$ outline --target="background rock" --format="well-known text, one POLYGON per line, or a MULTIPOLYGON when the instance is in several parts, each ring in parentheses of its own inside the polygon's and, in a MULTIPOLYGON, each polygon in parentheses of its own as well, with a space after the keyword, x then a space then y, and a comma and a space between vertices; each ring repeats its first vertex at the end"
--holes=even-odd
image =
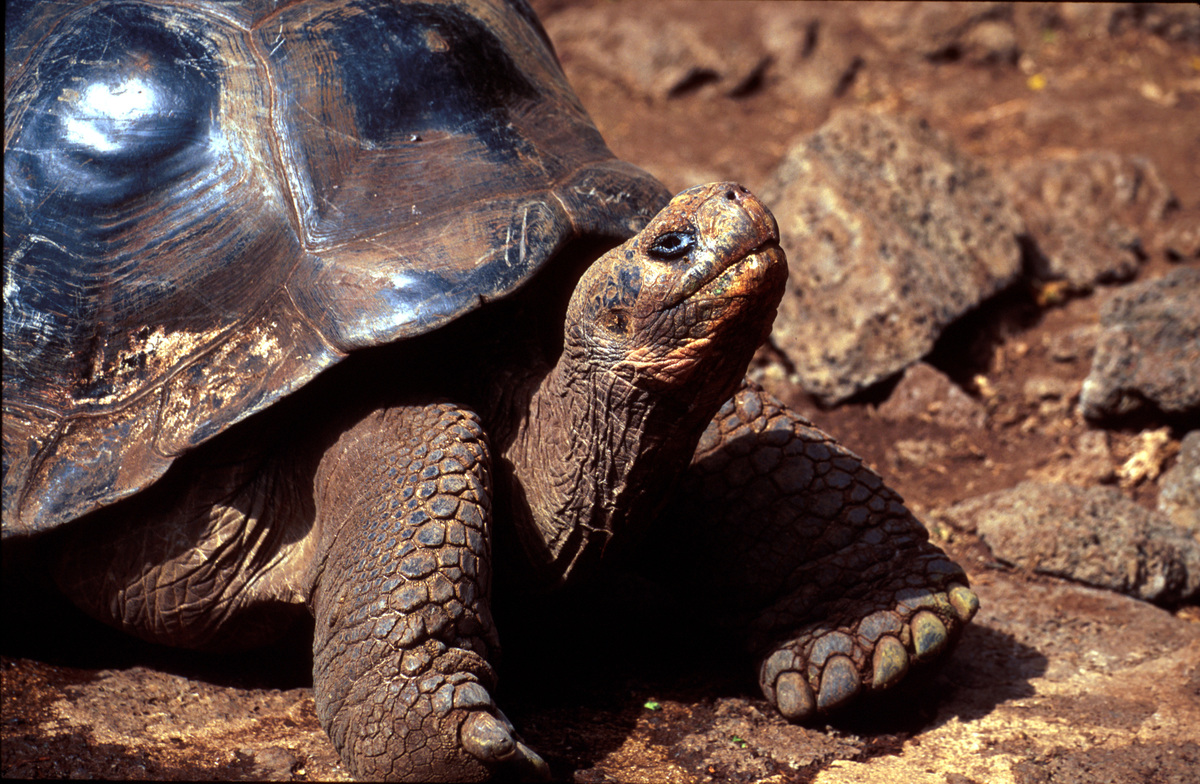
POLYGON ((1146 250, 1141 234, 1160 228, 1174 200, 1152 163, 1141 156, 1124 157, 1110 152, 1089 151, 1069 157, 1048 160, 1038 159, 1024 163, 1002 178, 1027 227, 1034 246, 1030 271, 1038 280, 1064 280, 1073 291, 1087 291, 1096 283, 1110 283, 1132 279, 1146 250))
POLYGON ((652 100, 661 100, 701 90, 735 94, 753 88, 753 81, 767 65, 768 56, 743 37, 722 37, 721 31, 696 24, 687 17, 686 4, 665 3, 649 17, 636 18, 611 14, 600 6, 569 8, 553 18, 548 30, 559 46, 570 51, 575 67, 587 70, 625 92, 652 100))
POLYGON ((860 5, 858 15, 863 25, 894 50, 918 53, 929 60, 963 60, 976 63, 1015 63, 1020 52, 1012 22, 1012 4, 1001 2, 976 2, 930 3, 905 1, 901 2, 869 2, 860 5))
POLYGON ((1124 416, 1141 410, 1149 404, 1168 414, 1182 415, 1200 411, 1200 295, 1200 268, 1183 267, 1171 271, 1161 278, 1136 284, 1116 293, 1101 312, 1101 330, 1091 371, 1084 382, 1079 409, 1088 418, 1099 419, 1124 416))
POLYGON ((1167 604, 1196 600, 1200 587, 1200 542, 1173 525, 1163 516, 1132 502, 1113 487, 1080 488, 1068 485, 1024 482, 1015 487, 959 503, 941 513, 941 517, 957 527, 978 533, 999 559, 1029 571, 1066 578, 1089 585, 1106 588, 1149 601, 1167 604))
POLYGON ((909 418, 935 421, 947 427, 957 429, 978 429, 983 427, 986 419, 986 410, 979 402, 968 395, 937 369, 924 362, 918 362, 905 369, 897 385, 886 400, 877 407, 876 411, 881 418, 893 421, 902 421, 909 418))
POLYGON ((1024 225, 982 166, 961 155, 947 139, 922 122, 867 112, 847 111, 835 115, 815 133, 796 143, 762 192, 780 223, 781 243, 790 258, 789 283, 771 339, 793 364, 804 388, 826 404, 836 404, 920 359, 930 350, 944 326, 1014 280, 1021 270, 1017 239, 1024 225))
POLYGON ((1176 464, 1163 475, 1158 499, 1158 509, 1176 525, 1200 540, 1200 430, 1193 430, 1182 439, 1181 448, 1176 464))
POLYGON ((1090 360, 1094 353, 1096 344, 1099 334, 1099 324, 1089 324, 1066 332, 1056 332, 1047 336, 1047 341, 1052 353, 1053 359, 1060 362, 1068 362, 1081 359, 1090 360))

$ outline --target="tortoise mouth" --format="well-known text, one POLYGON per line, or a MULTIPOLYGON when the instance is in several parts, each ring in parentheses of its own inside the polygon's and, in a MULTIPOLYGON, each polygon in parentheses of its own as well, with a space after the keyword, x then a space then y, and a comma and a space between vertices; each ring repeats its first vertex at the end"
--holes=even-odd
POLYGON ((686 299, 702 296, 713 300, 755 294, 764 282, 772 278, 771 271, 778 266, 786 263, 783 251, 777 239, 772 238, 762 243, 743 255, 723 265, 713 265, 705 269, 694 267, 687 272, 680 287, 672 297, 672 306, 686 299))

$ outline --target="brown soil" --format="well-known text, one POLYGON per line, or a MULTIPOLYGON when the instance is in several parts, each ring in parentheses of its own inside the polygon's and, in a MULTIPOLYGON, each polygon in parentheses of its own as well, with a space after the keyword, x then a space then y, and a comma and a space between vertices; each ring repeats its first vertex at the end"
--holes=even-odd
MULTIPOLYGON (((537 656, 505 673, 501 702, 528 742, 548 759, 557 778, 580 781, 1015 781, 1085 781, 1102 769, 1112 782, 1185 781, 1200 765, 1200 614, 1193 606, 1166 611, 1130 599, 1004 568, 979 539, 938 525, 933 535, 968 569, 985 607, 946 670, 878 708, 877 715, 822 729, 791 728, 771 713, 747 676, 652 627, 574 648, 565 657, 537 656)), ((616 154, 651 171, 675 190, 706 180, 735 179, 754 189, 764 184, 792 141, 819 126, 837 107, 856 104, 920 116, 994 169, 1061 150, 1109 150, 1148 157, 1179 200, 1178 219, 1200 226, 1200 42, 1130 14, 1130 20, 1100 9, 1104 30, 1081 11, 1029 4, 1010 12, 1018 59, 975 57, 967 48, 924 57, 910 45, 889 48, 862 24, 856 6, 704 2, 633 4, 546 0, 536 3, 570 79, 616 154), (619 59, 637 51, 617 48, 604 68, 587 52, 586 24, 603 33, 619 17, 639 19, 640 29, 744 45, 740 57, 758 58, 763 24, 792 31, 794 46, 839 66, 826 93, 802 102, 778 61, 751 63, 738 85, 702 71, 663 88, 613 77, 645 66, 619 59)), ((316 721, 303 659, 285 645, 250 657, 223 659, 160 651, 121 641, 64 610, 61 633, 49 640, 8 641, 3 666, 3 773, 4 777, 302 780, 346 778, 316 721)), ((764 373, 771 389, 864 457, 921 514, 1069 466, 1086 424, 1068 403, 1050 406, 1025 394, 1029 379, 1058 378, 1077 390, 1089 368, 1089 357, 1055 362, 1048 349, 1050 337, 1096 321, 1108 288, 1059 302, 1043 291, 1018 287, 952 325, 929 360, 987 406, 985 427, 956 430, 929 416, 891 422, 875 412, 887 386, 837 409, 822 410, 780 371, 764 373)), ((1140 279, 1154 278, 1176 264, 1148 232, 1140 279)), ((1114 466, 1134 454, 1142 422, 1109 433, 1114 466)), ((1152 507, 1158 488, 1152 477, 1124 488, 1131 498, 1152 507)), ((760 357, 767 371, 779 358, 766 349, 760 357)))

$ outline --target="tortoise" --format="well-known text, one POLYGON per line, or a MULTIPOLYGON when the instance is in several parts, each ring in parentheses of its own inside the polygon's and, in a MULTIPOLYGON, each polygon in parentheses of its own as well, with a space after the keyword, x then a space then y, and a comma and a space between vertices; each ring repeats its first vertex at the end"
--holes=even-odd
POLYGON ((259 645, 311 614, 317 715, 354 775, 399 780, 482 779, 511 768, 547 772, 494 702, 498 640, 492 595, 556 590, 617 568, 640 568, 697 610, 745 636, 764 696, 789 720, 812 720, 898 682, 912 666, 943 658, 979 605, 962 570, 930 543, 923 525, 861 460, 743 376, 770 329, 787 272, 771 212, 740 184, 714 182, 674 197, 644 171, 614 158, 566 81, 544 30, 523 2, 264 1, 9 3, 6 50, 3 530, 6 542, 40 541, 60 590, 96 618, 147 640, 208 650, 259 645))

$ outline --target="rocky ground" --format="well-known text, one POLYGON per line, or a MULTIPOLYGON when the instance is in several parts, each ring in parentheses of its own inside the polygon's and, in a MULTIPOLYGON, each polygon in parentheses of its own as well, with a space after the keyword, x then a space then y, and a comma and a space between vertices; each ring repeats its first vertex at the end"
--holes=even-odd
MULTIPOLYGON (((858 716, 827 727, 791 727, 769 710, 744 673, 679 630, 655 625, 596 633, 593 614, 579 621, 581 641, 559 656, 511 645, 500 699, 559 779, 586 782, 1090 782, 1193 782, 1200 761, 1200 309, 1200 13, 1192 5, 651 3, 536 2, 569 77, 615 152, 679 189, 703 181, 735 178, 766 197, 779 218, 793 273, 780 321, 753 369, 761 382, 859 453, 899 490, 971 576, 983 608, 945 669, 858 716)), ((301 637, 270 651, 222 659, 134 646, 59 608, 36 608, 36 640, 28 624, 4 635, 2 769, 4 777, 335 780, 346 777, 315 719, 301 637)))

